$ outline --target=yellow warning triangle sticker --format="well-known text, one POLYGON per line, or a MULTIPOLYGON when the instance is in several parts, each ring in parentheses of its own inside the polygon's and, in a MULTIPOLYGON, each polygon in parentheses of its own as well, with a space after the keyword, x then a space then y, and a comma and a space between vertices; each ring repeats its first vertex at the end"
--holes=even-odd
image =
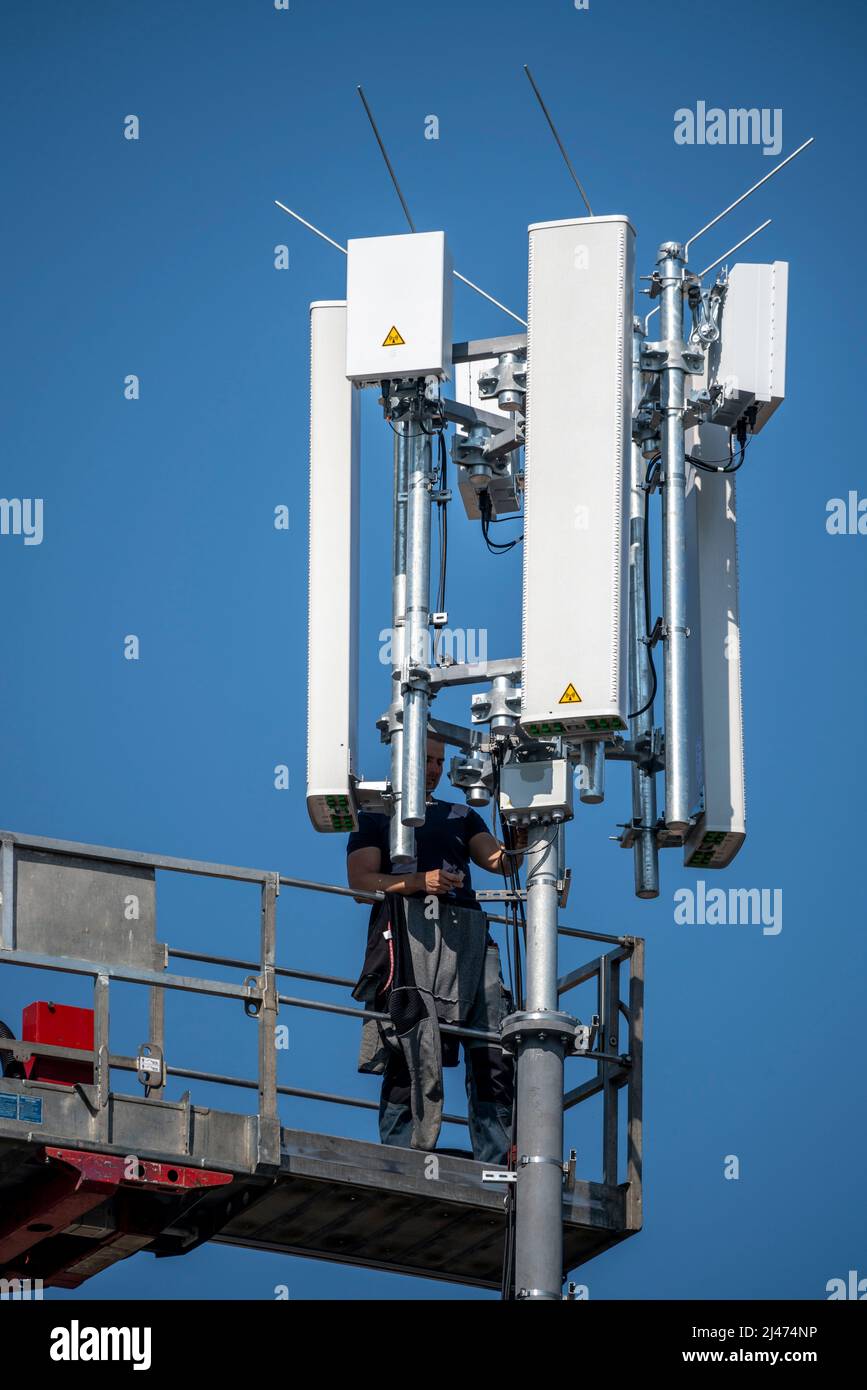
POLYGON ((393 325, 383 342, 382 347, 393 347, 406 344, 399 332, 397 328, 393 325))
POLYGON ((580 696, 571 681, 566 688, 558 703, 560 704, 575 703, 581 703, 582 701, 580 696))

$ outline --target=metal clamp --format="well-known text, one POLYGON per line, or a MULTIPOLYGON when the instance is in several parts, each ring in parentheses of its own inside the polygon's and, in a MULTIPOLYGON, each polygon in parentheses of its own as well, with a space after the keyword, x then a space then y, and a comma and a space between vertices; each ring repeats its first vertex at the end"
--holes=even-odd
POLYGON ((405 695, 409 691, 418 691, 427 692, 430 687, 430 671, 428 667, 407 658, 393 674, 400 676, 401 684, 401 693, 405 695))
POLYGON ((482 1175, 482 1182, 513 1183, 517 1181, 517 1174, 514 1170, 496 1169, 484 1169, 482 1175))
POLYGON ((521 1155, 519 1159, 519 1166, 525 1167, 531 1164, 543 1164, 552 1165, 559 1169, 564 1175, 568 1170, 568 1164, 561 1159, 543 1155, 521 1155))
MULTIPOLYGON (((243 1001, 245 1014, 249 1017, 258 1018, 261 1009, 262 1003, 261 999, 248 998, 243 1001)), ((243 985, 261 991, 262 987, 262 983, 259 977, 255 976, 248 976, 243 980, 243 985)))
POLYGON ((506 678, 497 677, 490 691, 474 693, 471 697, 471 723, 476 724, 485 723, 494 718, 514 720, 519 716, 521 704, 521 685, 506 678))
POLYGON ((158 1089, 164 1087, 166 1080, 166 1071, 163 1050, 155 1044, 143 1043, 139 1047, 136 1059, 136 1073, 137 1079, 144 1088, 146 1099, 151 1089, 158 1089))
POLYGON ((501 1030, 501 1044, 505 1050, 512 1051, 526 1039, 528 1035, 535 1035, 542 1038, 551 1037, 562 1041, 571 1047, 578 1024, 576 1018, 566 1013, 542 1010, 518 1012, 507 1017, 503 1022, 501 1030))
POLYGON ((654 373, 673 369, 682 370, 688 374, 700 374, 704 369, 704 353, 691 349, 683 343, 676 340, 664 340, 659 342, 642 344, 640 350, 640 367, 643 372, 654 373))

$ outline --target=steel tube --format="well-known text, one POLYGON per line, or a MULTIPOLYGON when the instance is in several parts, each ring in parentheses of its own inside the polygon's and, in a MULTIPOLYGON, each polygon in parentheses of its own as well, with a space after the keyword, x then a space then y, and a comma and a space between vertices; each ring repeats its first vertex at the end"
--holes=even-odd
POLYGON ((404 421, 399 424, 394 443, 393 545, 392 554, 392 712, 394 725, 391 736, 391 784, 394 801, 390 825, 390 856, 393 869, 415 861, 415 843, 413 829, 401 821, 403 780, 404 734, 402 723, 397 723, 396 718, 402 715, 401 682, 405 648, 406 573, 407 545, 407 491, 411 442, 409 436, 411 421, 404 421))
MULTIPOLYGON (((359 1109, 378 1111, 380 1103, 333 1093, 324 1092, 289 1086, 278 1085, 276 1089, 279 1095, 337 1104, 359 1109)), ((168 1075, 185 1079, 197 1080, 211 1084, 235 1086, 244 1089, 255 1089, 256 1082, 228 1076, 191 1069, 167 1067, 168 1075)), ((444 1113, 442 1119, 443 1123, 467 1126, 469 1121, 464 1117, 444 1113)))
MULTIPOLYGON (((391 1021, 388 1013, 321 1002, 280 994, 277 1001, 281 1004, 319 1012, 332 1013, 339 1016, 357 1017, 364 1021, 374 1020, 391 1021)), ((454 1024, 439 1023, 440 1032, 462 1038, 472 1039, 494 1044, 500 1042, 499 1033, 465 1027, 454 1024)))
POLYGON ((277 1078, 276 1025, 278 1013, 277 992, 275 972, 277 875, 273 874, 261 887, 261 905, 260 953, 262 961, 260 980, 262 993, 257 1019, 258 1041, 258 1118, 257 1167, 269 1169, 280 1168, 280 1131, 277 1102, 277 1078))
POLYGON ((682 363, 683 337, 683 247, 671 241, 660 246, 657 263, 662 282, 661 333, 669 354, 661 375, 662 434, 664 479, 663 498, 663 596, 665 636, 665 822, 672 834, 684 834, 689 827, 689 761, 687 707, 687 605, 685 528, 685 499, 686 477, 683 412, 686 374, 682 363))
POLYGON ((605 741, 601 739, 581 741, 579 758, 582 771, 582 784, 579 794, 581 801, 586 804, 600 804, 604 799, 605 749, 605 741))
MULTIPOLYGON (((648 558, 645 553, 646 516, 650 500, 644 486, 646 466, 639 444, 633 443, 631 449, 629 515, 629 591, 630 613, 629 670, 630 710, 636 712, 630 723, 632 744, 650 735, 654 722, 651 658, 647 642, 649 635, 647 624, 648 598, 645 589, 645 569, 648 558)), ((656 829, 657 811, 655 774, 634 762, 631 771, 633 820, 638 826, 633 847, 635 895, 642 899, 652 899, 659 895, 659 871, 656 829)), ((640 370, 640 350, 643 333, 640 320, 636 319, 633 337, 633 410, 637 409, 642 397, 643 379, 640 370)))
POLYGON ((423 432, 421 415, 413 412, 407 485, 406 590, 404 657, 409 669, 403 684, 403 742, 401 819, 404 827, 418 827, 424 824, 426 813, 426 752, 429 693, 428 683, 430 534, 431 530, 431 438, 423 432))
POLYGON ((366 893, 346 887, 298 879, 281 875, 279 879, 280 885, 289 887, 347 897, 360 901, 372 903, 382 901, 385 895, 381 892, 366 893))
MULTIPOLYGON (((560 1299, 563 1274, 562 1193, 564 1044, 561 1038, 529 1031, 518 1044, 517 1069, 517 1148, 515 1288, 519 1299, 560 1299)), ((527 882, 526 1011, 558 1011, 557 915, 558 911, 556 851, 550 827, 532 827, 529 832, 527 882)))

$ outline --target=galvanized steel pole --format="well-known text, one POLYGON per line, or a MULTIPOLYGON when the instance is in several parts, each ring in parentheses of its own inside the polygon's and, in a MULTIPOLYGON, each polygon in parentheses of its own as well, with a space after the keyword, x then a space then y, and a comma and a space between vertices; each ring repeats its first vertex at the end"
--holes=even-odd
POLYGON ((558 1011, 558 912, 556 827, 537 826, 529 830, 527 884, 526 1003, 517 1044, 517 1159, 515 1288, 518 1299, 558 1300, 562 1297, 563 1265, 563 1106, 564 1038, 556 1023, 564 1018, 558 1011), (547 1029, 539 1014, 550 1014, 552 1027, 547 1029))
POLYGON ((683 246, 669 241, 660 246, 656 264, 661 281, 661 335, 667 353, 661 376, 662 435, 664 480, 663 495, 663 597, 665 638, 665 822, 670 831, 680 835, 689 829, 689 761, 687 707, 687 608, 685 526, 686 473, 683 414, 686 372, 683 362, 683 246))
POLYGON ((411 421, 403 420, 396 427, 394 442, 393 559, 392 596, 392 644, 391 767, 391 785, 394 798, 394 809, 390 821, 390 856, 393 868, 415 860, 415 842, 413 828, 403 824, 401 817, 403 782, 403 755, 404 739, 403 726, 398 717, 402 714, 401 674, 405 650, 407 487, 411 421))
POLYGON ((423 403, 407 417, 410 429, 407 489, 406 556, 406 598, 404 648, 406 678, 403 683, 403 743, 401 820, 405 828, 424 825, 426 811, 426 748, 429 699, 429 581, 431 514, 431 437, 423 428, 423 403))

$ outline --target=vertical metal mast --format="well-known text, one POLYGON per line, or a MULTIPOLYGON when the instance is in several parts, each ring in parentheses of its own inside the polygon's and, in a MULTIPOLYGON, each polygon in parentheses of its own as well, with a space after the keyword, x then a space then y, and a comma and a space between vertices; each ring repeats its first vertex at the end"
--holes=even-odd
POLYGON ((557 827, 539 825, 529 829, 527 882, 526 1001, 524 1013, 514 1016, 513 1030, 517 1029, 517 1163, 515 1285, 518 1299, 560 1300, 563 1277, 563 1090, 565 1038, 574 1034, 575 1020, 559 1012, 558 981, 558 952, 557 827))
MULTIPOLYGON (((649 505, 649 497, 645 488, 645 463, 640 444, 632 442, 630 459, 629 532, 629 598, 631 618, 629 652, 630 709, 637 712, 631 723, 633 745, 649 739, 653 726, 653 710, 651 660, 647 642, 649 636, 647 618, 649 596, 646 592, 646 512, 649 505)), ((655 775, 635 761, 632 765, 632 793, 633 819, 639 827, 634 834, 635 893, 640 899, 657 898, 659 891, 658 850, 656 836, 657 805, 655 775)), ((642 397, 642 378, 640 370, 640 348, 644 336, 641 319, 634 320, 632 392, 633 410, 637 409, 642 397)))
POLYGON ((390 856, 393 866, 413 861, 415 857, 414 833, 411 827, 404 825, 400 818, 403 783, 403 727, 399 719, 402 707, 401 696, 402 672, 405 650, 407 485, 411 422, 401 420, 394 428, 393 570, 392 587, 392 640, 391 785, 395 800, 394 813, 390 818, 390 856))
POLYGON ((686 476, 683 413, 686 371, 683 360, 683 293, 684 251, 680 243, 666 242, 659 247, 657 267, 661 283, 661 334, 666 354, 661 383, 663 463, 663 585, 665 645, 665 823, 674 834, 686 833, 690 825, 687 703, 687 601, 685 531, 685 498, 686 476))
POLYGON ((417 404, 406 417, 406 428, 410 431, 407 488, 406 539, 406 593, 403 698, 403 742, 401 820, 404 827, 418 827, 424 825, 426 810, 426 746, 429 699, 429 583, 431 508, 431 433, 423 427, 424 399, 422 394, 417 404))

